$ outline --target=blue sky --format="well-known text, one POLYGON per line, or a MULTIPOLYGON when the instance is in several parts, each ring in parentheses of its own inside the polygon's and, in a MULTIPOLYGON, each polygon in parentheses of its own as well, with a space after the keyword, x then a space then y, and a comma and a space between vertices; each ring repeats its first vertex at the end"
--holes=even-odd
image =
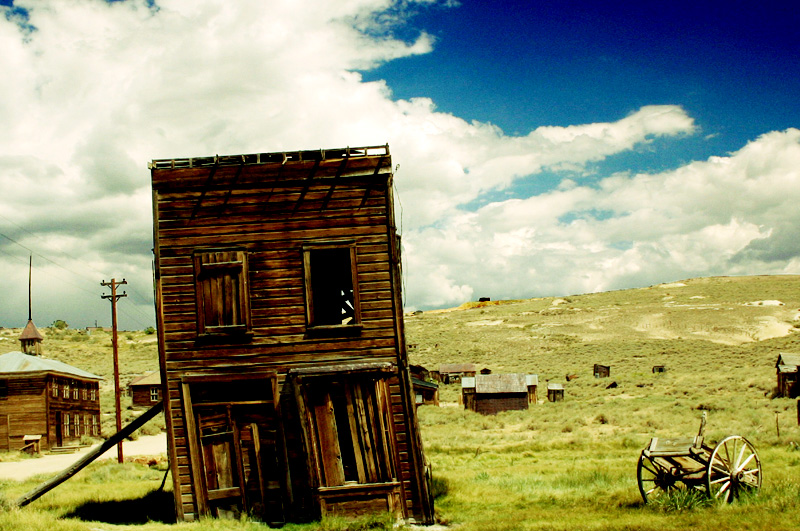
POLYGON ((120 304, 122 327, 142 328, 153 324, 151 285, 152 223, 148 160, 163 158, 389 144, 398 169, 395 180, 404 248, 406 309, 441 309, 486 295, 494 299, 560 295, 645 286, 699 276, 799 273, 800 177, 800 14, 786 2, 502 2, 435 0, 272 0, 71 0, 0 0, 0 65, 8 81, 0 85, 0 186, 9 192, 0 197, 0 326, 22 326, 27 316, 27 263, 34 256, 34 320, 43 325, 62 318, 75 327, 109 322, 109 309, 99 282, 126 277, 129 297, 120 304))
POLYGON ((416 31, 426 31, 436 39, 432 53, 398 59, 364 73, 365 80, 386 79, 396 98, 431 97, 438 110, 463 118, 496 124, 509 134, 524 134, 541 125, 560 125, 612 121, 644 105, 667 104, 681 105, 696 121, 701 133, 631 157, 627 152, 607 162, 609 169, 663 169, 739 149, 750 140, 766 132, 800 125, 800 9, 789 1, 677 2, 603 2, 575 0, 556 2, 498 2, 464 1, 455 9, 437 5, 422 7, 404 30, 409 37, 416 31))

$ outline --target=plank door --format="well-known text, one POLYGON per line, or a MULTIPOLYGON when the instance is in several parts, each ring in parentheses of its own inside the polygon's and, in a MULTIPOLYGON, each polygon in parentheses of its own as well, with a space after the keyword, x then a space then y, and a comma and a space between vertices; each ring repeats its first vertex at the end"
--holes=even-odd
POLYGON ((237 518, 244 513, 267 523, 284 523, 284 473, 279 415, 273 402, 270 381, 256 378, 244 378, 231 381, 197 381, 184 387, 185 396, 190 402, 187 413, 194 420, 190 440, 192 467, 197 477, 194 484, 200 513, 220 518, 237 518))

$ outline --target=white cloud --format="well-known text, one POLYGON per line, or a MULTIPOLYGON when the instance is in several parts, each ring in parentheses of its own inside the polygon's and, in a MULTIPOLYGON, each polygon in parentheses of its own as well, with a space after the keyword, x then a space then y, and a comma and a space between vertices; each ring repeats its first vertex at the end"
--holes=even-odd
MULTIPOLYGON (((579 293, 657 283, 664 280, 716 274, 800 273, 797 258, 800 248, 792 228, 800 224, 800 211, 795 207, 800 197, 800 130, 767 133, 731 155, 693 163, 670 172, 655 175, 613 176, 591 186, 570 186, 528 198, 507 200, 486 205, 474 213, 463 213, 448 220, 441 228, 410 232, 405 238, 418 248, 423 241, 432 246, 444 245, 444 241, 457 240, 473 252, 453 253, 442 276, 475 291, 505 297, 579 293)), ((428 293, 419 291, 408 297, 424 307, 428 293)), ((442 293, 449 293, 453 286, 443 286, 442 293)))
MULTIPOLYGON (((586 165, 645 145, 655 138, 695 134, 694 120, 678 105, 645 106, 613 122, 556 127, 542 126, 523 136, 508 136, 496 126, 439 112, 429 98, 393 102, 390 88, 383 82, 365 83, 356 71, 402 57, 431 51, 435 40, 422 31, 408 43, 392 37, 392 29, 402 25, 414 3, 385 0, 274 0, 267 9, 261 0, 162 0, 154 10, 143 0, 108 3, 100 0, 43 3, 33 0, 16 0, 15 5, 28 10, 32 33, 23 32, 15 21, 0 17, 0 68, 10 74, 0 88, 0 184, 7 192, 0 200, 0 232, 64 267, 42 265, 34 288, 39 300, 53 301, 43 324, 58 318, 86 324, 108 319, 107 305, 100 300, 100 279, 127 277, 129 292, 138 292, 129 326, 149 326, 151 212, 147 163, 150 159, 381 144, 388 142, 399 169, 396 182, 403 212, 407 302, 416 308, 455 304, 474 296, 515 297, 585 291, 711 272, 785 271, 798 267, 789 228, 797 226, 798 131, 776 132, 760 138, 733 155, 694 163, 664 175, 617 175, 592 186, 581 177, 586 165), (565 181, 548 193, 493 202, 474 212, 464 212, 464 205, 533 178, 545 170, 563 172, 565 181)), ((25 286, 28 250, 0 238, 0 267, 9 272, 0 282, 7 303, 0 314, 0 325, 19 325, 27 305, 25 286)))

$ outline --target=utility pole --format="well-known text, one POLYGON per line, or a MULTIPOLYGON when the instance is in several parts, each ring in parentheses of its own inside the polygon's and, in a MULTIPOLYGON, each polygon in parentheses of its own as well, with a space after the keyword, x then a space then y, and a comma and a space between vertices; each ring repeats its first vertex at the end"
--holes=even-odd
MULTIPOLYGON (((120 396, 119 373, 118 351, 117 330, 117 322, 116 303, 119 298, 127 296, 126 291, 118 295, 116 290, 118 285, 124 285, 128 283, 124 279, 120 282, 116 282, 114 278, 109 282, 101 282, 102 286, 111 288, 111 295, 102 295, 102 299, 108 299, 111 301, 112 315, 112 336, 113 358, 115 393, 116 425, 117 432, 121 431, 122 427, 121 416, 120 396)), ((118 461, 120 464, 124 462, 122 443, 121 439, 117 445, 118 461)))

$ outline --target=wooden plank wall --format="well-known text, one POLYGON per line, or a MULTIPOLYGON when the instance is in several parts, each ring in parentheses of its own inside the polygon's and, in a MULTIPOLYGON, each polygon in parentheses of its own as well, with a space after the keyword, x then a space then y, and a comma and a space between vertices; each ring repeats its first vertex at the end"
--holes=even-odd
MULTIPOLYGON (((390 361, 405 369, 405 360, 399 360, 394 295, 392 269, 393 221, 390 217, 391 160, 387 157, 376 157, 370 160, 309 162, 289 168, 279 165, 153 170, 154 205, 159 332, 163 340, 162 375, 168 394, 165 410, 175 457, 175 491, 181 494, 177 506, 179 516, 191 521, 197 516, 191 478, 189 453, 181 395, 181 375, 188 373, 258 369, 276 371, 282 388, 288 369, 339 363, 390 361), (246 342, 203 345, 197 341, 196 306, 192 256, 194 250, 233 247, 246 249, 249 262, 249 288, 252 322, 252 338, 246 342), (302 244, 346 239, 356 243, 357 279, 361 305, 361 334, 355 337, 307 338, 302 244)), ((390 386, 390 399, 400 459, 400 478, 408 494, 417 488, 409 457, 408 413, 402 394, 405 390, 396 382, 390 386)), ((406 501, 409 515, 417 512, 411 494, 406 501)))
POLYGON ((5 438, 0 439, 0 445, 6 440, 6 447, 0 449, 17 450, 23 446, 23 435, 43 435, 47 434, 46 425, 46 406, 44 398, 45 380, 44 374, 30 377, 18 377, 8 378, 8 396, 0 402, 0 416, 5 416, 7 420, 5 438))

